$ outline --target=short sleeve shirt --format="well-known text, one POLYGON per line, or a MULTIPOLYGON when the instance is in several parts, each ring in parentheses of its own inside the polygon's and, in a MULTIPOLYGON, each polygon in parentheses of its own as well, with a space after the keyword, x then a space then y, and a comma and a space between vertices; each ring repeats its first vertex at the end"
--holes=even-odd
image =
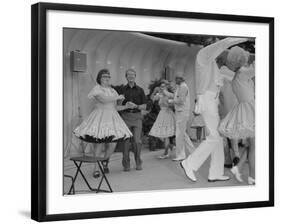
MULTIPOLYGON (((146 97, 143 89, 137 85, 136 84, 132 87, 131 87, 127 84, 120 89, 119 94, 123 94, 125 98, 122 104, 124 105, 129 101, 134 103, 137 105, 147 104, 146 103, 146 97)), ((141 110, 138 109, 134 109, 136 113, 137 112, 141 110)))

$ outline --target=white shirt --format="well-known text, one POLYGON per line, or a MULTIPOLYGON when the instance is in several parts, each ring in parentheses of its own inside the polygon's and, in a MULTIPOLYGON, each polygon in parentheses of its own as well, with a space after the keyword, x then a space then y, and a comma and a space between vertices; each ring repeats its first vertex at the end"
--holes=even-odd
POLYGON ((181 84, 177 86, 174 96, 174 99, 175 111, 181 112, 183 111, 189 113, 190 107, 190 96, 189 89, 186 83, 184 82, 181 83, 181 84))
POLYGON ((220 88, 223 84, 223 78, 220 72, 216 62, 216 58, 228 48, 234 45, 247 41, 247 38, 226 38, 201 49, 198 53, 196 58, 195 67, 195 78, 196 86, 197 102, 195 105, 195 113, 201 114, 203 106, 203 102, 202 95, 209 91, 213 92, 218 95, 220 88))
POLYGON ((199 95, 203 94, 208 90, 213 91, 216 86, 220 84, 220 73, 215 60, 220 54, 228 48, 234 45, 247 41, 247 38, 226 38, 224 39, 219 41, 206 47, 205 47, 199 51, 196 58, 195 69, 196 92, 198 96, 199 95))

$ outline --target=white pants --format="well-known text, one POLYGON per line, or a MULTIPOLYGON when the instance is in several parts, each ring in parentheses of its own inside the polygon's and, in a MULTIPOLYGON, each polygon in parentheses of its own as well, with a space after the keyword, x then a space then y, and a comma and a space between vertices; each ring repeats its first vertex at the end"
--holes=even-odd
POLYGON ((206 138, 195 150, 187 159, 183 161, 183 166, 188 166, 196 172, 211 154, 211 158, 209 172, 209 179, 214 179, 223 175, 224 173, 224 157, 223 138, 219 134, 218 130, 217 130, 220 120, 218 112, 218 97, 216 93, 208 91, 203 95, 203 101, 202 116, 206 124, 208 134, 206 138))
POLYGON ((188 113, 184 111, 180 112, 177 112, 177 110, 175 114, 176 120, 176 158, 182 158, 182 159, 186 158, 186 150, 190 152, 188 153, 192 153, 194 150, 194 146, 186 132, 187 124, 189 117, 188 113))

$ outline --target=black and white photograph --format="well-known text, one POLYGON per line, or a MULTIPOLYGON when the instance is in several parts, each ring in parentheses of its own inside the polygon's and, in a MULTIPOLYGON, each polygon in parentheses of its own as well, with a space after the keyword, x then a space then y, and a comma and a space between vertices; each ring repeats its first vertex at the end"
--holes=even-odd
POLYGON ((281 87, 280 41, 281 37, 281 16, 277 1, 250 1, 238 0, 231 2, 220 0, 205 1, 97 0, 25 1, 14 0, 3 2, 1 14, 1 66, 1 144, 1 223, 34 223, 45 222, 60 223, 105 224, 184 223, 207 224, 267 223, 280 217, 281 199, 279 192, 281 185, 280 173, 281 139, 279 135, 281 128, 281 87))
POLYGON ((168 33, 107 30, 64 27, 62 32, 63 44, 63 190, 64 196, 76 194, 111 193, 162 191, 173 191, 182 189, 205 188, 234 188, 238 186, 254 187, 256 182, 255 173, 255 37, 242 36, 201 35, 189 33, 168 33))
POLYGON ((259 17, 142 9, 47 3, 39 3, 32 6, 32 152, 31 165, 32 219, 40 221, 70 220, 75 219, 143 215, 274 206, 274 98, 273 94, 274 74, 274 19, 270 17, 259 17))

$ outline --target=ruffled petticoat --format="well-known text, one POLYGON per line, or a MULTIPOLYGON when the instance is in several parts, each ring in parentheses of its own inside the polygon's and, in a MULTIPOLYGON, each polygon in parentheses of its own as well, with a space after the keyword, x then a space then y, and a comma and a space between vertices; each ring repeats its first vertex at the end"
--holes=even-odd
POLYGON ((242 102, 233 107, 233 108, 220 123, 219 128, 219 132, 226 137, 230 138, 231 139, 243 139, 255 137, 255 109, 254 102, 242 102))
POLYGON ((175 136, 176 129, 175 124, 175 116, 173 111, 169 108, 165 108, 161 109, 150 131, 149 135, 159 138, 165 138, 175 136))
POLYGON ((97 108, 74 130, 74 134, 81 139, 85 141, 98 143, 107 142, 112 142, 121 141, 131 137, 133 135, 123 120, 115 109, 109 108, 97 108))

